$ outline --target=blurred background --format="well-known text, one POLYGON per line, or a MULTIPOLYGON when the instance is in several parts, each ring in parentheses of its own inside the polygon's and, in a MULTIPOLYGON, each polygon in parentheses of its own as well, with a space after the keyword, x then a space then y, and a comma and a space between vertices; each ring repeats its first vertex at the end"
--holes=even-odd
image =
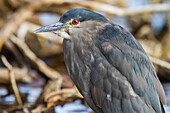
POLYGON ((167 106, 165 106, 166 113, 170 113, 170 0, 92 0, 94 1, 86 0, 0 0, 0 113, 54 113, 94 113, 86 104, 69 77, 64 63, 62 49, 62 37, 57 37, 53 34, 47 33, 34 34, 33 31, 42 26, 57 22, 62 14, 67 11, 74 8, 85 8, 100 13, 109 19, 114 23, 120 25, 132 33, 141 44, 149 56, 155 67, 158 76, 165 90, 167 98, 167 106), (50 37, 50 39, 46 41, 46 37, 50 37))

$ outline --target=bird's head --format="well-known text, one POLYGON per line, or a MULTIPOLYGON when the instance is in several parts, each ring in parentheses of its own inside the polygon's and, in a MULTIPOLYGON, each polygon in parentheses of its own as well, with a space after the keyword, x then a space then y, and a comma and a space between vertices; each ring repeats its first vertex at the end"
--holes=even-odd
POLYGON ((102 24, 107 22, 108 21, 105 17, 100 14, 96 13, 86 9, 78 8, 76 9, 74 9, 70 10, 62 15, 58 23, 56 23, 42 27, 34 31, 34 33, 45 32, 53 32, 62 37, 66 39, 71 39, 71 35, 81 32, 83 32, 85 30, 94 30, 96 26, 100 26, 102 24))

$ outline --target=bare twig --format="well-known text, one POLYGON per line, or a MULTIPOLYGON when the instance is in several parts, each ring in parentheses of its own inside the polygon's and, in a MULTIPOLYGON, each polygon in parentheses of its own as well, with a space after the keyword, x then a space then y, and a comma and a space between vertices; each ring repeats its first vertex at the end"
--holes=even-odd
POLYGON ((75 97, 78 98, 82 99, 83 97, 78 90, 76 86, 72 87, 74 88, 64 88, 61 90, 57 92, 57 91, 52 92, 48 93, 44 99, 46 102, 54 101, 54 99, 52 99, 53 97, 59 95, 57 96, 61 96, 61 94, 66 94, 62 96, 64 97, 60 98, 62 101, 66 101, 67 99, 75 97))
POLYGON ((87 6, 93 9, 94 9, 108 13, 115 15, 122 16, 129 16, 141 14, 145 13, 158 12, 162 12, 169 11, 170 9, 170 4, 153 4, 149 5, 141 6, 126 8, 121 8, 107 4, 99 3, 101 2, 89 1, 84 1, 82 2, 76 2, 80 5, 87 7, 87 6))
MULTIPOLYGON (((38 37, 41 37, 39 38, 38 38, 38 42, 34 42, 40 44, 40 48, 37 49, 36 54, 39 56, 43 57, 47 55, 47 56, 49 55, 50 56, 52 54, 58 54, 62 53, 62 46, 63 38, 60 37, 51 32, 47 32, 49 33, 38 33, 34 34, 38 37), (49 45, 47 44, 43 44, 47 41, 44 40, 49 40, 53 43, 49 45)), ((24 41, 25 40, 26 42, 25 37, 25 36, 29 34, 33 34, 33 31, 36 29, 40 28, 40 26, 33 24, 29 22, 24 22, 18 29, 17 34, 18 38, 19 38, 24 41)), ((29 43, 27 43, 28 45, 29 47, 29 43)), ((36 40, 35 37, 34 39, 36 40)), ((6 46, 6 43, 5 44, 6 46)))
POLYGON ((30 17, 33 13, 33 11, 27 10, 26 9, 24 10, 22 9, 12 15, 10 20, 8 21, 7 22, 1 30, 0 33, 0 40, 1 38, 0 45, 0 50, 1 48, 2 47, 4 43, 9 37, 18 27, 24 20, 30 17))
MULTIPOLYGON (((45 32, 47 33, 38 33, 34 34, 37 35, 39 37, 53 41, 58 45, 62 45, 63 39, 64 38, 58 37, 60 36, 53 34, 55 33, 49 32, 45 32)), ((42 27, 35 24, 29 23, 31 22, 25 22, 21 25, 22 27, 21 29, 23 30, 23 26, 26 30, 25 32, 32 32, 32 34, 34 30, 39 28, 42 27)))
POLYGON ((22 55, 21 57, 21 53, 19 53, 19 52, 12 42, 9 40, 7 42, 6 40, 5 47, 12 52, 16 59, 21 65, 26 67, 26 65, 24 61, 22 55))
POLYGON ((59 0, 58 1, 54 0, 36 0, 38 1, 34 1, 32 2, 28 5, 24 7, 23 7, 13 14, 11 17, 0 31, 0 51, 2 47, 6 40, 8 40, 8 39, 13 32, 15 32, 15 31, 23 21, 24 21, 33 15, 33 13, 35 10, 40 8, 45 5, 56 4, 61 4, 66 2, 68 0, 63 0, 59 1, 59 0))
POLYGON ((107 4, 105 4, 93 1, 87 1, 83 0, 79 1, 75 0, 67 1, 69 0, 39 0, 31 2, 29 5, 21 8, 11 16, 10 20, 8 20, 6 25, 1 29, 0 34, 0 51, 4 43, 9 37, 18 27, 21 23, 30 17, 34 14, 33 12, 38 9, 41 9, 41 7, 46 6, 48 6, 52 4, 60 5, 65 3, 81 5, 82 6, 89 7, 93 9, 96 9, 100 11, 104 11, 104 12, 112 14, 121 16, 128 15, 135 15, 143 13, 160 12, 165 11, 169 11, 170 9, 170 4, 156 4, 144 6, 129 8, 120 8, 107 4))
POLYGON ((49 108, 53 106, 55 106, 59 104, 64 103, 71 101, 73 101, 75 99, 83 99, 83 97, 79 92, 78 90, 75 86, 71 88, 64 88, 59 91, 54 91, 47 94, 44 99, 47 104, 47 105, 49 108))
POLYGON ((36 64, 40 71, 44 73, 45 75, 51 79, 62 79, 62 78, 59 72, 58 72, 54 70, 48 66, 40 59, 33 53, 25 43, 25 42, 22 41, 18 38, 13 35, 10 37, 10 38, 12 42, 16 44, 24 53, 28 58, 36 64))
MULTIPOLYGON (((32 78, 28 75, 28 71, 24 68, 20 69, 21 68, 16 68, 14 67, 13 69, 15 77, 15 80, 18 81, 24 82, 28 83, 32 81, 32 78)), ((10 83, 10 77, 8 76, 9 74, 9 72, 7 68, 0 68, 0 83, 5 83, 6 84, 10 83)))
POLYGON ((1 58, 4 64, 8 69, 9 70, 9 74, 11 82, 12 87, 18 103, 20 105, 24 104, 22 102, 22 100, 20 96, 18 88, 16 82, 14 73, 12 65, 9 63, 5 57, 6 56, 2 56, 1 58))
POLYGON ((170 70, 170 63, 167 62, 153 57, 149 56, 150 60, 155 64, 168 69, 170 70))

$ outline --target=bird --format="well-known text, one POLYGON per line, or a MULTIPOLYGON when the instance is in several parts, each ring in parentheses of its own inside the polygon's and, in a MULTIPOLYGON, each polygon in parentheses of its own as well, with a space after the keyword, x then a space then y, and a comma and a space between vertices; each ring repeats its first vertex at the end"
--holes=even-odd
POLYGON ((34 31, 34 33, 47 32, 55 33, 54 34, 63 38, 63 51, 65 64, 69 75, 89 106, 97 113, 165 113, 163 105, 166 105, 166 99, 164 90, 159 79, 158 78, 154 67, 148 56, 141 45, 134 37, 131 33, 119 25, 112 23, 109 19, 105 18, 102 14, 97 13, 87 9, 79 8, 75 8, 77 9, 72 9, 64 13, 60 18, 58 22, 50 25, 44 26, 34 31))

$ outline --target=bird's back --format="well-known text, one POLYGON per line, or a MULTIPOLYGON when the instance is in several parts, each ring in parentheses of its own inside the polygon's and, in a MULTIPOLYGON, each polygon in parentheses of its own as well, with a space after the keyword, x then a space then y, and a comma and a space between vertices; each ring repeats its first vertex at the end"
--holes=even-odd
MULTIPOLYGON (((96 113, 160 113, 164 111, 160 104, 166 104, 165 95, 162 86, 155 72, 155 70, 151 62, 142 47, 135 39, 132 35, 121 27, 117 25, 112 24, 108 24, 104 27, 98 31, 97 35, 92 41, 94 42, 79 42, 79 39, 76 39, 76 41, 64 40, 63 44, 63 48, 66 65, 70 76, 89 105, 96 113), (155 88, 158 87, 158 89, 155 88)), ((78 38, 85 38, 85 36, 78 38)))

